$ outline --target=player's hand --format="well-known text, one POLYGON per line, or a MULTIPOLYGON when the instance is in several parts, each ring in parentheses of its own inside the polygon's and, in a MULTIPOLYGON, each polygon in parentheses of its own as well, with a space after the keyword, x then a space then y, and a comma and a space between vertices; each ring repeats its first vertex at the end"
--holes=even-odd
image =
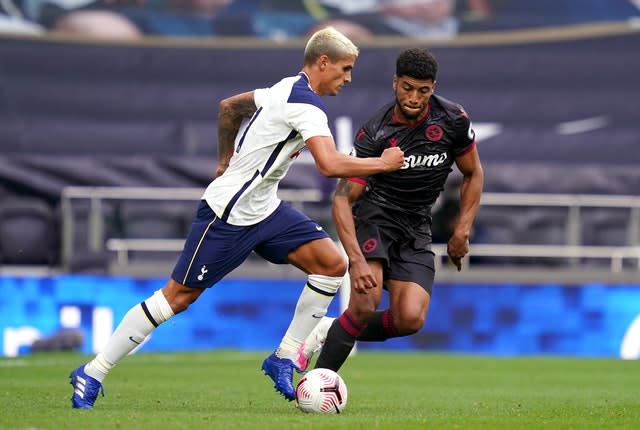
POLYGON ((384 150, 381 156, 382 161, 386 164, 385 172, 389 172, 394 171, 399 169, 403 166, 404 162, 404 152, 400 148, 396 147, 391 147, 384 150))
POLYGON ((459 272, 462 268, 462 260, 465 255, 469 252, 469 242, 467 237, 456 236, 455 233, 448 242, 447 247, 447 253, 451 261, 456 267, 459 272))
POLYGON ((458 271, 461 271, 462 267, 462 258, 460 257, 453 257, 449 256, 450 260, 456 267, 458 271))
POLYGON ((350 278, 352 291, 354 291, 359 294, 368 294, 368 291, 376 287, 377 283, 372 271, 367 263, 364 260, 360 262, 351 262, 350 269, 350 278))

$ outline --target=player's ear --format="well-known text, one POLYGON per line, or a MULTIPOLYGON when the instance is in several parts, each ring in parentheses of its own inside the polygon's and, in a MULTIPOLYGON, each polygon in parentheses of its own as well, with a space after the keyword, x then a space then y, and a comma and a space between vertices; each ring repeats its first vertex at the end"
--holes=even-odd
POLYGON ((397 83, 398 79, 397 75, 394 74, 392 82, 392 87, 394 92, 396 91, 397 87, 397 83))
POLYGON ((318 59, 318 66, 321 71, 322 71, 326 68, 329 61, 329 59, 327 55, 323 54, 318 59))

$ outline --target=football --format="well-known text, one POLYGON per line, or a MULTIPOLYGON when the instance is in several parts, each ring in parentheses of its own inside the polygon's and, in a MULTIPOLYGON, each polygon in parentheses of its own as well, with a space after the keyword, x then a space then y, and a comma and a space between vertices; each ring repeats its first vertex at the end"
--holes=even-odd
POLYGON ((347 387, 341 376, 337 373, 329 369, 317 368, 306 373, 300 380, 296 389, 296 397, 298 408, 302 411, 308 413, 341 413, 344 409, 347 403, 347 387))

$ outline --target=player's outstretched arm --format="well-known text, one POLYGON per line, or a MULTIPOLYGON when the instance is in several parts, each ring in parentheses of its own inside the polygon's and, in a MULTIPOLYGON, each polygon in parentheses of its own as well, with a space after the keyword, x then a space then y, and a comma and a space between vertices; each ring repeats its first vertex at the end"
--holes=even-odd
POLYGON ((448 255, 459 271, 462 269, 462 259, 469 251, 469 240, 473 224, 480 202, 484 179, 483 171, 477 150, 475 148, 456 159, 456 164, 463 175, 463 179, 460 190, 460 212, 454 228, 453 233, 448 243, 447 249, 448 255))
POLYGON ((362 158, 358 158, 343 154, 336 150, 335 143, 332 137, 328 136, 316 136, 308 139, 305 142, 313 157, 317 168, 323 176, 334 177, 352 177, 367 176, 375 174, 394 171, 400 168, 404 163, 404 152, 397 147, 386 148, 380 157, 362 158))
POLYGON ((355 201, 364 193, 365 185, 344 178, 339 180, 332 204, 332 214, 338 235, 348 257, 350 269, 350 277, 352 290, 358 293, 366 294, 368 289, 376 288, 376 279, 363 254, 357 241, 355 225, 353 217, 352 206, 355 201))
POLYGON ((251 117, 257 109, 255 103, 253 91, 235 95, 222 100, 219 104, 218 119, 218 166, 216 170, 216 177, 221 175, 226 169, 233 154, 235 138, 240 128, 243 119, 251 117))

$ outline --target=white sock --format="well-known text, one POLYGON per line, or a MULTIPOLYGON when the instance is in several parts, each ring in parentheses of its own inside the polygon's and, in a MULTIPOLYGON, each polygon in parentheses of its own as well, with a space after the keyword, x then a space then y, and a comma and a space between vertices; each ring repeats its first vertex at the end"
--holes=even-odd
POLYGON ((309 357, 313 354, 317 352, 322 346, 326 340, 328 331, 331 326, 333 322, 336 318, 324 316, 311 333, 305 340, 304 348, 303 353, 305 357, 309 357))
POLYGON ((121 360, 143 342, 148 335, 160 324, 171 318, 174 314, 162 291, 158 290, 149 298, 131 308, 124 317, 108 341, 103 350, 98 353, 94 359, 85 366, 85 372, 90 376, 102 382, 112 368, 121 360))
POLYGON ((298 300, 293 318, 275 354, 281 358, 296 359, 301 345, 302 345, 307 337, 325 315, 330 304, 337 291, 342 283, 343 277, 333 277, 321 275, 309 275, 307 283, 298 300))

